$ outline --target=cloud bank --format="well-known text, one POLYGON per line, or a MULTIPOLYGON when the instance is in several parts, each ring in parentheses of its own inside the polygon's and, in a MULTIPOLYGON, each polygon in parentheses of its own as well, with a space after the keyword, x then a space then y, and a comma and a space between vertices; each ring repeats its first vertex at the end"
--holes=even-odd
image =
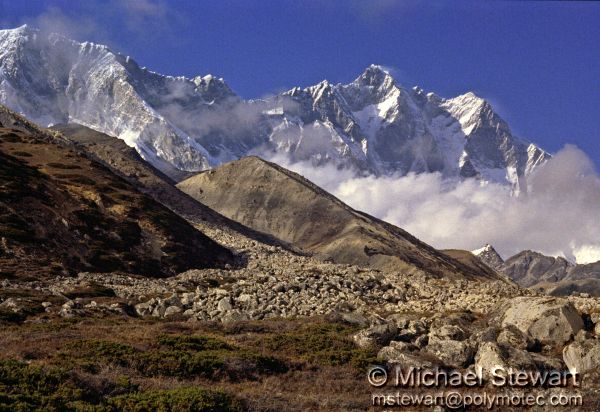
POLYGON ((566 146, 529 178, 529 194, 515 198, 506 187, 496 184, 483 185, 472 179, 453 183, 434 173, 417 175, 377 177, 357 177, 349 170, 338 170, 334 167, 314 167, 307 163, 290 164, 282 158, 271 159, 299 173, 327 190, 351 206, 401 227, 437 248, 456 248, 472 250, 490 242, 506 258, 526 249, 535 250, 548 255, 563 256, 579 263, 588 263, 600 260, 600 179, 590 159, 575 146, 566 146))

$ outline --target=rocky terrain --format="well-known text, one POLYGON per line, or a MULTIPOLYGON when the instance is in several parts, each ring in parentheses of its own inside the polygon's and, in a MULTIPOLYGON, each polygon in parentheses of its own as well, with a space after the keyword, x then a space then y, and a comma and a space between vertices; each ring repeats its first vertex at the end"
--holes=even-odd
POLYGON ((1 226, 0 269, 4 277, 37 277, 75 273, 81 270, 107 271, 112 270, 156 276, 172 275, 186 269, 198 267, 219 267, 235 264, 235 259, 229 251, 208 238, 182 218, 140 192, 101 165, 74 150, 63 140, 54 138, 51 134, 36 130, 15 115, 3 110, 0 120, 0 206, 1 226))
POLYGON ((600 296, 600 262, 585 264, 575 264, 561 257, 546 256, 538 252, 528 250, 520 252, 504 261, 491 245, 487 245, 483 248, 472 252, 489 266, 508 277, 521 286, 541 291, 554 296, 564 296, 574 294, 585 293, 595 296, 600 296))
MULTIPOLYGON (((562 375, 578 371, 583 384, 558 390, 583 397, 583 404, 570 410, 595 410, 599 399, 600 299, 584 293, 558 298, 515 284, 469 252, 457 250, 436 251, 404 231, 352 209, 298 175, 257 158, 245 158, 191 178, 180 185, 195 198, 178 191, 174 182, 116 139, 73 124, 46 130, 0 107, 0 198, 2 247, 0 257, 0 345, 0 410, 91 410, 114 411, 171 410, 229 411, 378 410, 372 407, 372 390, 394 391, 396 387, 371 387, 365 374, 374 364, 391 370, 396 365, 457 371, 482 370, 489 393, 519 394, 518 388, 493 388, 489 382, 490 371, 497 366, 531 372, 556 371, 562 375), (339 252, 324 246, 326 242, 340 246, 339 252)), ((531 391, 550 395, 556 388, 534 386, 531 391)))
POLYGON ((494 271, 475 270, 432 248, 401 229, 351 208, 298 174, 256 157, 247 157, 221 166, 213 170, 199 174, 180 183, 176 186, 199 201, 228 217, 261 232, 269 234, 318 257, 336 262, 411 273, 418 271, 449 277, 459 276, 474 279, 501 279, 494 271))

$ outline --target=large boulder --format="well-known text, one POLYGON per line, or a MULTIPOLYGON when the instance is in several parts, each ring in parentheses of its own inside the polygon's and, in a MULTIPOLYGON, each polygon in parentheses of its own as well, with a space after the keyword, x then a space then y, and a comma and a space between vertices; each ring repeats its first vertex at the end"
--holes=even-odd
POLYGON ((544 344, 555 346, 562 346, 570 340, 584 327, 582 317, 571 303, 564 298, 544 297, 518 297, 512 299, 503 306, 498 315, 498 320, 503 328, 513 325, 522 332, 544 344))
POLYGON ((466 339, 467 335, 465 331, 460 327, 456 325, 444 325, 438 328, 434 328, 432 327, 429 333, 429 344, 439 341, 461 341, 466 339))
POLYGON ((395 324, 391 323, 385 323, 383 324, 375 325, 360 331, 353 336, 353 340, 359 347, 364 348, 376 345, 386 345, 394 338, 397 333, 397 328, 395 324))
POLYGON ((439 366, 441 366, 439 361, 435 358, 419 352, 414 352, 407 351, 407 349, 397 345, 390 345, 382 348, 378 353, 377 357, 384 360, 389 364, 395 364, 400 365, 404 368, 408 368, 412 367, 416 368, 429 369, 439 366))
POLYGON ((600 368, 600 341, 595 339, 591 339, 583 342, 574 342, 567 346, 563 350, 563 359, 568 368, 571 373, 585 373, 594 369, 600 368))
POLYGON ((529 370, 538 370, 536 363, 531 355, 525 351, 511 347, 499 345, 493 342, 485 342, 480 345, 475 358, 475 368, 481 368, 484 376, 489 377, 495 368, 502 368, 505 372, 511 368, 524 371, 529 370))
POLYGON ((446 340, 436 340, 427 346, 427 352, 430 353, 439 359, 445 365, 452 368, 462 368, 472 364, 475 352, 473 346, 468 341, 446 340))
POLYGON ((508 325, 500 331, 496 339, 497 343, 507 346, 511 346, 522 350, 533 349, 534 343, 528 334, 524 333, 514 325, 508 325))

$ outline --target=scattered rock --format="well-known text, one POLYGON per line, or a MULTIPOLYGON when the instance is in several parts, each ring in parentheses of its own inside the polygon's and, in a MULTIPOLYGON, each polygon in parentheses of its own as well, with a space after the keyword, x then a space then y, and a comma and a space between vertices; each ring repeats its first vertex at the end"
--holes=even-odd
POLYGON ((219 301, 217 306, 220 311, 225 312, 231 310, 233 308, 231 304, 230 299, 229 297, 224 297, 219 301))

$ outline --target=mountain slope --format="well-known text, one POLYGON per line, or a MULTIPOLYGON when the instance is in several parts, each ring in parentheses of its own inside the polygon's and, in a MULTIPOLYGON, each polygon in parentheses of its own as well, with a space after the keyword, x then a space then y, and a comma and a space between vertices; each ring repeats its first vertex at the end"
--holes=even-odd
POLYGON ((297 88, 267 99, 245 101, 236 96, 223 80, 210 75, 192 78, 164 76, 139 67, 133 59, 114 53, 106 46, 75 42, 55 34, 48 35, 24 25, 17 29, 0 31, 0 102, 44 125, 74 122, 122 139, 156 167, 175 178, 178 170, 199 171, 251 154, 276 154, 288 156, 291 161, 307 160, 317 164, 333 162, 341 167, 354 167, 359 172, 376 174, 438 172, 449 178, 475 178, 510 185, 516 193, 526 190, 526 177, 549 157, 543 150, 512 135, 508 126, 486 101, 470 93, 450 99, 444 99, 418 88, 406 89, 399 85, 388 72, 378 66, 371 66, 352 83, 333 85, 326 81, 303 89, 297 88))
POLYGON ((67 141, 60 141, 50 134, 36 129, 34 125, 0 107, 0 266, 4 277, 38 277, 81 271, 120 271, 155 276, 168 276, 192 268, 217 267, 235 263, 231 253, 192 227, 184 220, 150 198, 142 194, 125 181, 72 147, 67 141))
POLYGON ((196 199, 226 216, 259 231, 267 233, 311 253, 322 259, 330 259, 335 262, 369 266, 385 270, 411 272, 420 270, 440 276, 477 278, 482 279, 486 274, 472 269, 437 251, 399 228, 352 209, 331 195, 297 174, 257 157, 248 157, 222 165, 214 170, 203 172, 178 184, 179 188, 196 199))
POLYGON ((527 287, 557 296, 575 293, 588 293, 594 296, 600 296, 600 262, 585 264, 574 264, 561 257, 547 256, 535 251, 525 250, 503 261, 491 245, 487 245, 482 248, 472 252, 476 256, 482 261, 499 272, 507 276, 520 286, 527 287))
MULTIPOLYGON (((51 129, 57 131, 68 140, 75 143, 77 147, 104 164, 131 184, 138 190, 150 196, 189 221, 200 226, 202 230, 215 229, 234 235, 239 235, 268 244, 275 244, 283 246, 278 240, 255 231, 216 212, 175 187, 175 182, 143 159, 135 150, 127 146, 122 140, 74 123, 66 125, 55 125, 51 129)), ((190 174, 181 172, 178 177, 190 177, 190 174)))

